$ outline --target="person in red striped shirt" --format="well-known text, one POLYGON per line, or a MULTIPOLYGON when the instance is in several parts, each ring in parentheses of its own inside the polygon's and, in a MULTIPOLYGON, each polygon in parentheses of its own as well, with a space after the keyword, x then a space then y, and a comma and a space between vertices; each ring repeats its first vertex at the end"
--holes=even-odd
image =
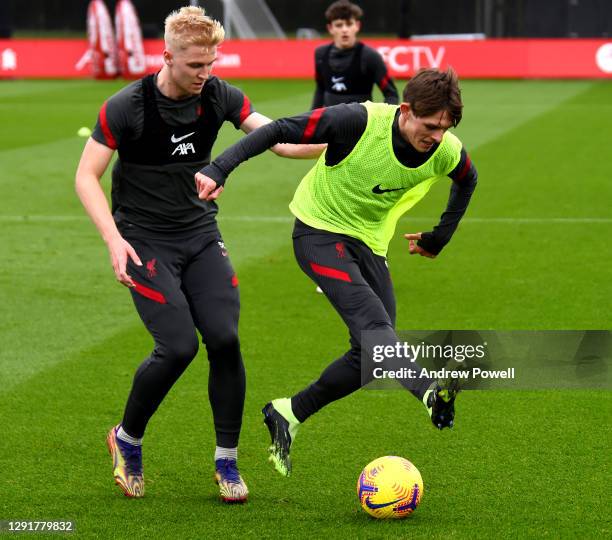
MULTIPOLYGON (((222 26, 198 7, 184 7, 168 16, 165 22, 165 46, 162 70, 129 85, 103 103, 91 138, 86 143, 76 175, 76 190, 84 206, 106 244, 117 280, 130 289, 136 309, 155 342, 154 350, 137 369, 121 423, 111 429, 106 440, 112 456, 115 481, 128 497, 144 496, 144 483, 141 446, 147 423, 176 381, 198 353, 198 331, 207 350, 210 369, 208 387, 216 434, 215 469, 221 497, 225 502, 245 502, 249 491, 237 468, 237 451, 245 393, 245 374, 238 336, 239 299, 238 282, 216 222, 217 204, 199 199, 193 181, 193 173, 210 162, 211 149, 225 120, 247 133, 272 121, 254 110, 245 93, 210 74, 225 33, 222 26), (99 183, 116 150, 119 156, 113 168, 111 208, 99 183)), ((317 157, 325 146, 277 145, 271 151, 287 157, 317 157)))
POLYGON ((381 55, 374 49, 358 41, 357 35, 360 30, 363 12, 360 7, 346 0, 339 0, 330 5, 326 11, 327 29, 332 38, 332 43, 318 47, 315 51, 315 74, 316 86, 311 109, 345 103, 371 101, 374 83, 379 87, 384 97, 384 101, 389 104, 399 104, 398 92, 393 80, 390 76, 381 55))

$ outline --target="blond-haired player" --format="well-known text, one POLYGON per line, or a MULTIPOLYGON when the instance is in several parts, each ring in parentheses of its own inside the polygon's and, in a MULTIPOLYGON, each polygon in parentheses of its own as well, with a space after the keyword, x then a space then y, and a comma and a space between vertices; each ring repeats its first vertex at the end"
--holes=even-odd
MULTIPOLYGON (((115 481, 128 497, 144 496, 144 483, 141 446, 147 423, 166 395, 196 355, 199 346, 198 331, 206 348, 210 367, 208 389, 216 433, 215 476, 224 502, 245 502, 249 491, 237 468, 237 451, 245 393, 245 374, 238 336, 239 299, 238 282, 216 222, 217 204, 198 199, 192 175, 210 161, 211 149, 225 120, 247 133, 271 121, 254 110, 247 97, 237 88, 211 75, 218 48, 224 37, 223 27, 198 7, 184 7, 168 16, 165 23, 165 46, 162 69, 125 87, 102 105, 92 137, 86 143, 76 175, 76 192, 107 246, 117 281, 129 287, 136 309, 155 342, 152 352, 137 369, 121 423, 110 430, 107 441, 112 456, 115 481), (110 208, 99 182, 116 150, 119 154, 112 171, 112 203, 110 208)), ((284 145, 273 148, 275 153, 289 157, 316 157, 323 149, 310 146, 284 145)))

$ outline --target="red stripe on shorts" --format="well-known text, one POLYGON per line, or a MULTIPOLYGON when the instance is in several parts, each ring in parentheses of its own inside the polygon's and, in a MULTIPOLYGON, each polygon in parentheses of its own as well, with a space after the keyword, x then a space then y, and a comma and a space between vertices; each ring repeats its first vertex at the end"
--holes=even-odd
POLYGON ((162 293, 149 288, 133 280, 134 286, 134 290, 141 295, 154 301, 161 304, 166 304, 167 302, 164 295, 162 293))
POLYGON ((312 269, 316 274, 331 278, 348 282, 352 282, 350 275, 346 272, 329 267, 325 266, 319 265, 313 262, 309 262, 312 269))

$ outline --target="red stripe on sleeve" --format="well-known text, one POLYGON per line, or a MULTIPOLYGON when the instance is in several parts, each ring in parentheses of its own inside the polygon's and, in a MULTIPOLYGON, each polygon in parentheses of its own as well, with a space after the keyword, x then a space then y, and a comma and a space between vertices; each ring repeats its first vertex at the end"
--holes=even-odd
POLYGON ((326 108, 322 107, 312 111, 307 123, 301 142, 301 143, 305 144, 309 142, 312 138, 314 136, 317 125, 325 109, 326 108))
POLYGON ((348 282, 352 282, 350 275, 346 272, 329 267, 325 266, 319 265, 313 262, 309 262, 312 269, 316 274, 331 278, 348 282))
POLYGON ((466 155, 466 161, 460 173, 457 178, 457 181, 460 181, 466 176, 470 169, 471 165, 471 161, 469 155, 466 155))
POLYGON ((117 149, 117 144, 115 139, 108 125, 106 111, 107 106, 107 102, 105 101, 100 111, 100 116, 99 114, 101 128, 106 141, 107 146, 112 149, 117 149))
POLYGON ((251 113, 251 103, 249 99, 245 94, 244 97, 243 103, 240 114, 240 124, 242 124, 247 118, 251 113))
POLYGON ((133 280, 134 286, 134 290, 141 295, 154 301, 161 304, 166 304, 167 302, 164 295, 162 293, 149 288, 133 280))
POLYGON ((389 83, 390 78, 388 74, 388 72, 382 79, 379 84, 381 91, 384 91, 388 85, 389 83))

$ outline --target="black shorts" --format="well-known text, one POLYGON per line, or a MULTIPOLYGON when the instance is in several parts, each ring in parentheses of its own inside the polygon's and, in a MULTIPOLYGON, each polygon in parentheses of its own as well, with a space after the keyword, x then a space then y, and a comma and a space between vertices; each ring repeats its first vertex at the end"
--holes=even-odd
POLYGON ((204 344, 220 335, 237 332, 240 304, 237 279, 219 230, 178 234, 152 234, 133 226, 121 228, 122 236, 132 245, 142 262, 142 266, 137 266, 130 259, 127 270, 135 284, 131 291, 136 308, 146 326, 158 345, 173 341, 189 334, 195 338, 195 329, 199 330, 204 344))
POLYGON ((297 261, 301 268, 322 290, 349 328, 352 341, 360 342, 360 331, 376 328, 381 325, 395 326, 396 305, 392 282, 385 257, 374 254, 366 244, 355 238, 310 227, 296 219, 293 235, 294 250, 297 261))

